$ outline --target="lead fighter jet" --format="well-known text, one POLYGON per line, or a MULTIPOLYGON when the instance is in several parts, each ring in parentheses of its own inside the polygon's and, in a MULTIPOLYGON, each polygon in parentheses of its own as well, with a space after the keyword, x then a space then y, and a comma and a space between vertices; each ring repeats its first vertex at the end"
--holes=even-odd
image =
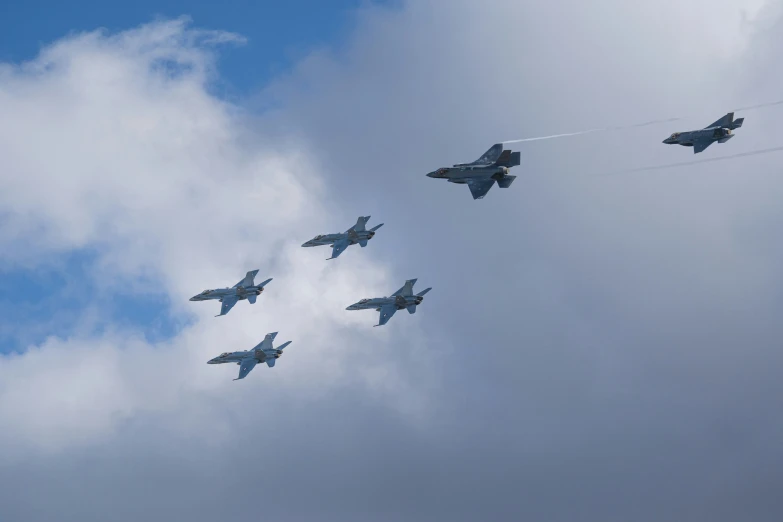
POLYGON ((362 247, 366 247, 369 240, 373 238, 377 230, 384 225, 383 223, 376 226, 369 230, 364 227, 371 216, 358 217, 356 224, 343 233, 339 233, 319 235, 303 244, 302 247, 309 247, 327 245, 333 246, 332 256, 326 260, 337 258, 347 247, 358 243, 362 247))
POLYGON ((207 362, 207 364, 216 364, 235 363, 240 366, 239 376, 236 380, 242 379, 260 362, 265 363, 270 367, 275 367, 275 362, 282 354, 283 349, 291 343, 290 340, 274 349, 273 342, 278 332, 273 332, 266 335, 264 340, 251 350, 228 353, 228 352, 223 353, 207 362))
POLYGON ((698 130, 673 133, 669 138, 663 140, 663 144, 678 144, 684 146, 693 147, 694 154, 702 152, 714 142, 724 143, 734 136, 731 131, 742 126, 744 118, 734 119, 734 113, 730 112, 718 120, 703 129, 698 130))
POLYGON ((482 199, 492 187, 496 181, 501 188, 509 188, 517 176, 509 175, 509 168, 520 165, 520 159, 521 153, 503 149, 503 143, 494 145, 477 160, 471 163, 457 164, 452 167, 441 168, 427 174, 428 178, 447 179, 450 183, 467 184, 474 199, 482 199))
POLYGON ((412 279, 406 281, 403 287, 396 291, 389 297, 384 297, 367 299, 363 299, 356 303, 347 307, 346 310, 355 310, 374 309, 380 312, 380 318, 378 326, 385 325, 395 313, 398 310, 407 309, 410 314, 415 314, 417 306, 423 301, 423 296, 433 288, 428 288, 413 296, 413 286, 418 279, 412 279))
POLYGON ((245 278, 231 288, 213 289, 204 290, 203 292, 190 298, 191 301, 219 300, 222 304, 220 313, 217 317, 226 315, 235 304, 240 300, 246 299, 252 304, 254 304, 258 295, 262 293, 265 285, 272 281, 272 277, 257 285, 254 284, 254 278, 258 272, 258 270, 247 271, 245 278))

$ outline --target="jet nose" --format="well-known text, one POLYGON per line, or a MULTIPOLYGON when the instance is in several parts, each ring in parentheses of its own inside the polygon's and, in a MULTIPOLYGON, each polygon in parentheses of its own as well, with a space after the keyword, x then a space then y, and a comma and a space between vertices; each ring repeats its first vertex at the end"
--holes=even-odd
POLYGON ((436 171, 432 171, 425 175, 428 177, 429 177, 433 178, 436 177, 436 171))

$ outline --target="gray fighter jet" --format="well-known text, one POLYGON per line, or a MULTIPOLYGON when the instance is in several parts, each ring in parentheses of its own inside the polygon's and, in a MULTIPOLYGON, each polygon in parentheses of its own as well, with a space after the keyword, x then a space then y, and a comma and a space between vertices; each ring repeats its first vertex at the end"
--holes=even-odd
POLYGON ((231 352, 232 353, 225 352, 207 362, 207 364, 220 364, 233 363, 240 365, 240 369, 238 378, 233 380, 239 380, 245 378, 250 371, 255 367, 257 363, 265 363, 270 367, 274 367, 276 361, 282 354, 283 349, 291 343, 291 340, 275 348, 273 346, 273 342, 278 332, 273 332, 266 335, 263 341, 251 350, 247 351, 231 352))
POLYGON ((496 181, 501 188, 509 188, 517 176, 509 175, 509 168, 520 165, 520 159, 521 153, 503 149, 503 143, 494 145, 475 162, 463 164, 457 164, 452 167, 441 168, 427 174, 428 178, 447 179, 450 183, 467 184, 474 199, 482 199, 492 187, 496 181))
POLYGON ((265 285, 272 281, 272 278, 268 279, 257 285, 254 284, 254 278, 258 272, 258 270, 247 271, 245 278, 231 288, 213 289, 205 290, 199 294, 190 298, 191 301, 219 300, 222 304, 220 314, 215 317, 226 315, 235 304, 240 300, 246 299, 252 304, 254 304, 258 295, 262 293, 265 285))
POLYGON ((384 297, 367 299, 363 299, 345 309, 350 310, 355 310, 374 309, 380 312, 380 318, 378 326, 385 325, 395 313, 398 310, 406 309, 410 314, 414 314, 418 305, 423 301, 423 296, 433 288, 430 287, 413 296, 413 286, 418 279, 412 279, 406 281, 403 287, 396 291, 389 297, 384 297))
POLYGON ((360 216, 357 220, 356 224, 343 233, 338 233, 322 235, 317 236, 303 244, 302 247, 308 247, 328 245, 332 246, 332 256, 326 260, 337 258, 347 247, 358 243, 362 247, 366 247, 368 241, 374 237, 376 231, 383 226, 383 223, 376 226, 369 230, 364 227, 371 216, 364 217, 360 216))
POLYGON ((702 152, 714 142, 723 143, 734 137, 731 131, 742 126, 744 118, 734 119, 734 113, 730 112, 718 120, 703 129, 698 130, 673 133, 669 138, 663 140, 663 144, 676 144, 689 147, 693 147, 694 154, 702 152))

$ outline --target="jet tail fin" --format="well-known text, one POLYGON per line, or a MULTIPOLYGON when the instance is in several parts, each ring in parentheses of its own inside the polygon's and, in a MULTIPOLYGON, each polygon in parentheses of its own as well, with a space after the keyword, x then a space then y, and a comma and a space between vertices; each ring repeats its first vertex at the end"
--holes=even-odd
POLYGON ((417 306, 416 304, 412 304, 407 307, 407 312, 408 310, 409 314, 415 314, 417 306))
POLYGON ((273 280, 273 278, 270 278, 260 283, 256 286, 263 287, 273 280))
POLYGON ((432 288, 433 287, 430 287, 422 291, 417 294, 415 294, 419 297, 421 297, 428 293, 432 288))
POLYGON ((744 122, 744 118, 740 118, 734 121, 734 112, 730 112, 718 120, 717 120, 705 128, 711 128, 716 127, 727 128, 732 130, 741 127, 743 122, 744 122))
POLYGON ((254 278, 259 270, 252 270, 247 272, 243 280, 236 284, 233 288, 241 287, 239 286, 246 287, 253 286, 254 282, 254 278))
POLYGON ((520 165, 521 161, 521 152, 513 152, 507 149, 503 150, 501 154, 495 162, 494 165, 495 166, 511 167, 520 165))
POLYGON ((365 226, 367 222, 370 218, 372 216, 360 216, 357 220, 356 224, 351 229, 357 232, 364 231, 366 230, 365 226))
POLYGON ((414 279, 406 280, 406 281, 403 287, 392 295, 399 295, 404 297, 413 295, 413 287, 417 280, 418 279, 414 279))
POLYGON ((509 188, 510 186, 516 178, 518 176, 510 175, 506 175, 499 179, 497 180, 498 186, 502 188, 509 188))
POLYGON ((277 347, 277 350, 282 350, 286 347, 292 343, 292 341, 288 341, 284 343, 277 347))
POLYGON ((381 224, 377 225, 369 230, 372 232, 374 232, 376 231, 384 225, 382 222, 381 224))

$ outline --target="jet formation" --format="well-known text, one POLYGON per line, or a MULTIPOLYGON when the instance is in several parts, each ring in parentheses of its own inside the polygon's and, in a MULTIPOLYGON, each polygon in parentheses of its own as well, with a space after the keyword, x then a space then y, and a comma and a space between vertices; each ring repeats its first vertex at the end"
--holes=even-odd
POLYGON ((521 152, 512 152, 508 149, 504 150, 503 143, 494 145, 478 159, 471 163, 457 164, 451 167, 444 167, 428 173, 427 177, 439 179, 445 179, 449 182, 459 184, 467 184, 470 190, 474 200, 483 198, 493 186, 496 181, 500 188, 509 188, 517 176, 509 175, 509 168, 520 165, 521 152))
POLYGON ((348 246, 358 244, 363 248, 367 246, 369 240, 373 238, 377 230, 383 226, 383 222, 368 231, 365 227, 371 216, 360 216, 355 225, 347 230, 343 233, 337 233, 322 235, 318 235, 303 244, 302 247, 306 247, 323 246, 327 245, 332 246, 332 256, 326 260, 336 259, 348 246))
POLYGON ((289 341, 275 348, 273 346, 273 341, 279 332, 274 332, 267 334, 262 342, 252 349, 247 351, 230 352, 225 352, 218 356, 210 360, 207 364, 221 364, 234 363, 240 366, 238 378, 233 380, 244 379, 253 368, 259 363, 266 363, 270 368, 275 366, 275 362, 283 354, 283 349, 293 342, 289 341))
POLYGON ((730 112, 703 129, 674 133, 663 141, 664 144, 677 144, 682 146, 693 147, 694 154, 702 152, 714 142, 723 143, 734 137, 732 131, 742 126, 745 118, 734 119, 734 113, 730 112))
POLYGON ((426 289, 415 295, 413 293, 413 287, 418 279, 410 279, 405 282, 404 286, 388 297, 383 297, 363 299, 356 303, 347 307, 346 310, 355 310, 374 309, 380 312, 379 324, 374 326, 380 326, 385 325, 398 310, 407 309, 410 315, 415 313, 418 305, 423 301, 423 296, 431 290, 431 287, 426 289))
MULTIPOLYGON (((442 179, 458 184, 467 184, 474 199, 482 199, 496 182, 502 188, 509 188, 516 176, 509 174, 509 168, 520 165, 520 153, 505 149, 502 142, 494 145, 476 161, 440 168, 427 174, 431 178, 442 179)), ((372 309, 381 313, 378 326, 385 325, 398 310, 406 309, 410 314, 414 314, 431 287, 414 295, 413 288, 418 279, 408 279, 401 288, 388 297, 365 298, 347 307, 346 310, 363 310, 372 309)), ((703 129, 674 133, 662 143, 693 147, 695 153, 700 153, 715 142, 724 143, 733 137, 732 131, 742 126, 744 118, 734 119, 735 113, 731 112, 703 129)), ((272 368, 291 340, 274 349, 273 341, 278 332, 266 334, 263 341, 250 351, 226 352, 208 361, 208 365, 233 363, 240 366, 238 380, 244 379, 258 363, 265 363, 272 368)), ((194 301, 218 300, 222 303, 220 316, 226 315, 238 301, 247 299, 252 305, 272 278, 257 285, 253 281, 259 270, 252 270, 238 283, 231 288, 205 290, 189 300, 194 301)), ((319 235, 304 243, 301 247, 332 246, 332 253, 329 260, 339 257, 349 246, 358 244, 364 249, 383 223, 367 230, 366 225, 371 216, 360 216, 355 225, 342 233, 319 235)))
POLYGON ((231 288, 212 289, 208 289, 190 298, 190 301, 195 301, 218 300, 222 303, 220 314, 215 317, 226 315, 239 300, 248 300, 249 304, 254 304, 257 298, 263 291, 265 285, 272 281, 272 277, 257 285, 254 284, 254 278, 259 270, 253 270, 246 273, 245 279, 243 279, 231 288))

